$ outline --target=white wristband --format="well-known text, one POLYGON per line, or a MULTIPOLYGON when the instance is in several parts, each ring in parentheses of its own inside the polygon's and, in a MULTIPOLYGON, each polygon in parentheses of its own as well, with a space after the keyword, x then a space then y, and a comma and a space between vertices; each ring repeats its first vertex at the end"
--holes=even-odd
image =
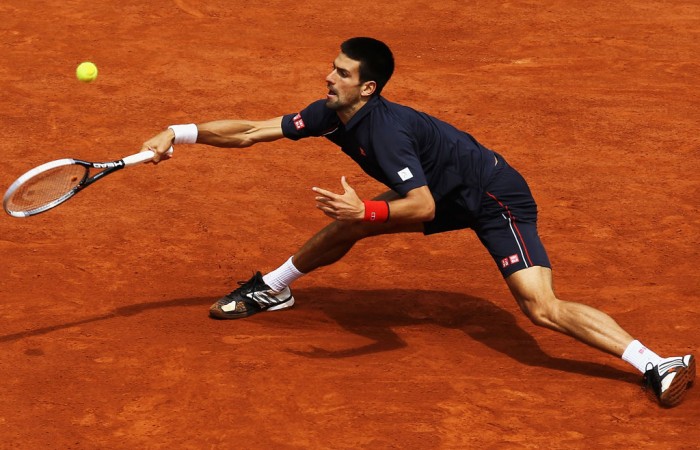
POLYGON ((196 124, 185 124, 181 125, 172 125, 168 127, 173 131, 175 136, 174 139, 173 144, 192 144, 196 143, 198 135, 198 129, 196 124))

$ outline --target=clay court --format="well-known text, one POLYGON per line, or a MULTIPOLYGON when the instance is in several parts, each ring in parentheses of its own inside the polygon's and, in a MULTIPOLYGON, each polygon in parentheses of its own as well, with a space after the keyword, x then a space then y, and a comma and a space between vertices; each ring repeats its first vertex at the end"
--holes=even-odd
MULTIPOLYGON (((242 449, 699 448, 700 392, 696 386, 679 407, 667 410, 656 405, 641 388, 641 376, 625 362, 533 324, 520 312, 487 253, 470 230, 433 236, 386 236, 360 242, 343 261, 300 279, 294 286, 296 307, 232 322, 209 319, 208 306, 255 272, 275 269, 329 219, 314 208, 313 185, 338 191, 343 174, 363 198, 383 191, 333 145, 321 138, 294 142, 286 140, 242 150, 179 145, 173 159, 156 166, 146 164, 111 175, 58 208, 28 219, 0 216, 0 448, 132 449, 137 448, 242 449)), ((105 162, 139 151, 142 142, 168 125, 228 118, 265 119, 297 111, 326 94, 324 79, 343 39, 364 34, 384 40, 393 48, 398 68, 383 95, 457 125, 503 155, 526 176, 540 207, 540 233, 552 259, 558 296, 605 310, 638 339, 664 357, 699 352, 700 144, 700 5, 690 0, 563 1, 459 1, 251 2, 217 0, 89 1, 4 0, 0 5, 0 110, 2 129, 0 184, 3 192, 21 173, 46 161, 68 157, 105 162), (75 67, 85 60, 96 62, 100 75, 92 85, 76 81, 75 67)))

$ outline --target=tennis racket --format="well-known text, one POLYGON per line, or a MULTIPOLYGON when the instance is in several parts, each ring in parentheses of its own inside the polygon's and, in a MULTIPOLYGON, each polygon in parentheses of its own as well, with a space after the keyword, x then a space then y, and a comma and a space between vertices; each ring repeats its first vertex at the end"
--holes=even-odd
MULTIPOLYGON (((88 186, 114 172, 133 165, 150 161, 154 155, 154 151, 148 150, 114 161, 98 163, 69 158, 48 162, 28 171, 17 179, 7 190, 3 199, 3 207, 8 214, 14 217, 29 217, 46 211, 63 203, 88 186), (91 176, 91 169, 101 170, 91 176)), ((172 147, 167 152, 168 156, 172 155, 172 147)))

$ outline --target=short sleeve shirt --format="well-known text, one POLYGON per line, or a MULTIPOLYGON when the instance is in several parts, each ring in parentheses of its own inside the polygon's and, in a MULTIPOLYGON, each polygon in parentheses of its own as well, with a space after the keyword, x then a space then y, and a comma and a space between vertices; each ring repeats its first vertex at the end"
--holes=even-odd
POLYGON ((284 136, 292 140, 321 135, 337 145, 371 177, 403 196, 413 189, 428 186, 437 204, 447 196, 454 197, 457 192, 464 207, 474 215, 478 211, 483 188, 493 171, 495 154, 477 142, 471 135, 429 115, 387 100, 380 96, 375 96, 356 113, 346 125, 341 122, 335 111, 325 106, 325 100, 316 101, 297 113, 285 115, 282 122, 284 136))

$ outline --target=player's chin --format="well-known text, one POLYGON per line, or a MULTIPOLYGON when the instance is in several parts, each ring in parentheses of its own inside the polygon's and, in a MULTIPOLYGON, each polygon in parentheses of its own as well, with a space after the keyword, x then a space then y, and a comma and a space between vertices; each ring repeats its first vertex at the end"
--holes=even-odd
POLYGON ((338 97, 334 95, 330 94, 328 94, 326 100, 326 107, 327 107, 333 110, 337 110, 343 105, 341 105, 338 97))

